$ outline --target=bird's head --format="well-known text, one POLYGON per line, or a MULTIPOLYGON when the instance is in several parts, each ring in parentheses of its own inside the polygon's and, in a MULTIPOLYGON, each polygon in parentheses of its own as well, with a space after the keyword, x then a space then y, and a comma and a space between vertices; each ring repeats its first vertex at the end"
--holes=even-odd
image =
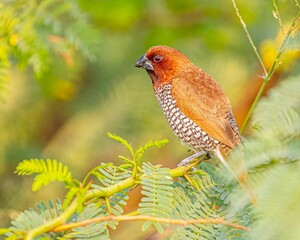
POLYGON ((149 48, 145 54, 139 58, 135 65, 137 67, 144 68, 148 73, 151 78, 154 88, 162 84, 170 83, 174 77, 178 76, 178 73, 182 73, 186 66, 191 64, 193 65, 185 55, 179 51, 173 48, 165 46, 154 46, 149 48))

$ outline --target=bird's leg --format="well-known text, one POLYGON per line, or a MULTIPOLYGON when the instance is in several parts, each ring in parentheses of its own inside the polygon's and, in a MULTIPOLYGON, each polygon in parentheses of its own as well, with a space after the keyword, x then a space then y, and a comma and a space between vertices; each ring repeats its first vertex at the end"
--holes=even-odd
POLYGON ((202 151, 198 152, 182 160, 178 165, 178 167, 185 166, 191 165, 189 164, 191 163, 193 159, 197 158, 197 157, 205 155, 210 158, 211 157, 210 154, 205 151, 202 151))

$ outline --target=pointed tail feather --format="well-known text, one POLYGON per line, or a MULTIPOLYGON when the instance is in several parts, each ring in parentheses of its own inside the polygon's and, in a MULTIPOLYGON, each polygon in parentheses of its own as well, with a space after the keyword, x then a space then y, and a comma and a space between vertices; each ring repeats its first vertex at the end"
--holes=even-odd
POLYGON ((231 167, 228 164, 223 157, 220 151, 218 149, 216 152, 217 157, 219 158, 221 162, 229 171, 237 180, 240 183, 241 187, 245 190, 249 197, 249 198, 253 205, 256 205, 257 201, 256 199, 256 195, 253 189, 250 184, 250 180, 249 177, 248 172, 243 159, 240 159, 238 165, 239 163, 238 169, 236 174, 231 167))
POLYGON ((246 170, 241 173, 240 173, 238 177, 238 181, 243 189, 246 191, 252 204, 256 206, 257 204, 256 194, 255 193, 253 189, 250 184, 250 180, 249 178, 248 171, 246 170))

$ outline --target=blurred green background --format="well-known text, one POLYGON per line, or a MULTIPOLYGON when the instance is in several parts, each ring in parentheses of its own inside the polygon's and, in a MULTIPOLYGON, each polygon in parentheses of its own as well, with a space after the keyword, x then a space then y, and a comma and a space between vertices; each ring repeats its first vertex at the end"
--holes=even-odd
MULTIPOLYGON (((71 3, 78 8, 70 9, 76 18, 76 24, 60 16, 61 30, 56 32, 48 24, 56 18, 44 19, 34 25, 36 33, 40 39, 46 39, 50 54, 43 60, 46 67, 37 78, 30 67, 21 63, 17 56, 9 59, 13 62, 9 71, 9 82, 0 106, 0 222, 2 227, 7 225, 18 212, 33 206, 37 201, 58 198, 63 199, 64 189, 58 184, 53 184, 36 193, 31 192, 32 177, 18 177, 13 173, 17 164, 24 159, 39 158, 49 158, 56 159, 66 164, 77 178, 82 179, 87 171, 101 162, 120 162, 117 156, 126 153, 122 146, 107 137, 106 132, 115 133, 123 137, 137 147, 150 140, 167 138, 171 141, 165 148, 148 152, 143 160, 173 168, 178 162, 189 154, 172 133, 158 105, 153 92, 151 82, 145 71, 133 67, 135 62, 151 45, 169 45, 182 51, 195 63, 213 76, 221 85, 232 103, 234 109, 248 92, 248 83, 259 74, 260 66, 242 28, 230 1, 212 0, 208 1, 184 0, 151 0, 147 1, 133 0, 128 1, 118 0, 82 0, 71 3), (68 41, 73 38, 69 34, 82 37, 82 41, 76 47, 65 45, 65 37, 68 41)), ((272 1, 251 0, 253 1, 236 1, 256 45, 261 47, 265 60, 273 59, 272 50, 276 44, 276 37, 280 29, 277 21, 272 14, 272 1)), ((283 21, 289 23, 296 11, 293 1, 281 0, 278 5, 283 21)), ((118 233, 114 232, 112 236, 118 239, 119 234, 126 234, 135 229, 137 236, 141 236, 140 228, 135 228, 138 223, 123 223, 118 233)), ((132 191, 127 211, 134 207, 139 195, 138 191, 132 191)), ((54 12, 61 7, 51 3, 45 11, 54 12)), ((33 9, 47 1, 33 1, 37 6, 25 6, 33 9)), ((8 1, 3 1, 0 5, 0 9, 5 7, 8 1)), ((32 42, 33 49, 38 43, 32 42)), ((21 41, 16 35, 16 42, 21 41)), ((4 39, 0 35, 0 42, 4 39)))

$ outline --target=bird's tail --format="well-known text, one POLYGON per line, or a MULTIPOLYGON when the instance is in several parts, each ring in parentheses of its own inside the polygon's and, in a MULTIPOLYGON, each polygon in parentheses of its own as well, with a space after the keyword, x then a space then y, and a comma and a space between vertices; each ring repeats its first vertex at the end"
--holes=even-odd
POLYGON ((239 160, 235 169, 233 170, 228 164, 225 160, 223 156, 219 150, 215 152, 218 158, 219 158, 221 162, 237 180, 240 184, 243 189, 245 190, 248 195, 249 198, 253 205, 256 205, 257 201, 256 199, 256 195, 253 189, 250 184, 250 179, 248 173, 247 168, 244 162, 243 158, 239 159, 239 160))
POLYGON ((254 190, 250 184, 250 181, 247 169, 245 170, 239 174, 237 179, 241 186, 247 193, 252 204, 256 206, 257 202, 256 195, 254 191, 254 190))

